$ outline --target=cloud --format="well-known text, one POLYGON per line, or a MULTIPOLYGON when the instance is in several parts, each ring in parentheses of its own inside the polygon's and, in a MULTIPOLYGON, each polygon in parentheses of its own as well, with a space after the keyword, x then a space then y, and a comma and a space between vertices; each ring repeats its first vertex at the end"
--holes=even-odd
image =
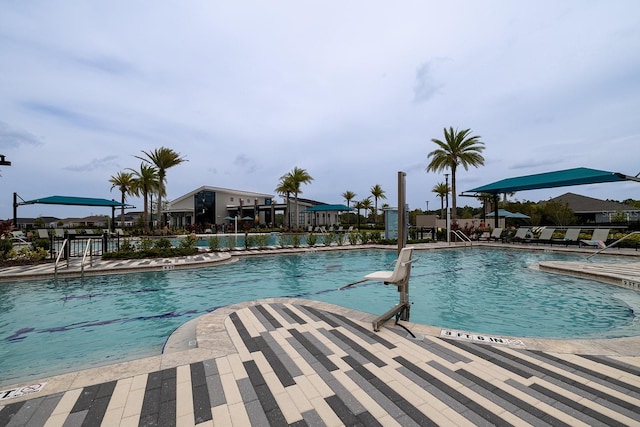
POLYGON ((16 148, 22 145, 30 145, 37 146, 42 144, 42 142, 39 138, 27 131, 15 128, 0 120, 0 148, 16 148))
POLYGON ((119 157, 114 155, 110 155, 102 158, 93 159, 88 163, 73 165, 66 166, 61 169, 73 172, 85 172, 97 170, 102 170, 109 171, 119 169, 120 165, 117 161, 119 157))
POLYGON ((257 170, 257 166, 254 161, 244 154, 239 154, 234 160, 233 164, 243 169, 245 173, 252 174, 257 170))
POLYGON ((434 66, 438 60, 432 60, 424 63, 417 69, 416 73, 414 89, 414 102, 419 103, 425 102, 433 98, 444 85, 444 84, 437 81, 434 75, 434 66))

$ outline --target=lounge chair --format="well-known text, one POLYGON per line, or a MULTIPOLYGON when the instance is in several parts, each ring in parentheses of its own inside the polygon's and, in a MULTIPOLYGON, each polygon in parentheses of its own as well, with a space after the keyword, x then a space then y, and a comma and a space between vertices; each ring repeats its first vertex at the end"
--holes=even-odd
POLYGON ((566 230, 565 236, 561 239, 552 239, 551 242, 553 244, 565 244, 566 247, 570 244, 579 244, 578 240, 581 229, 577 228, 572 228, 566 230))
POLYGON ((398 284, 405 280, 410 271, 409 267, 412 262, 411 256, 413 251, 413 247, 406 247, 402 249, 395 263, 395 267, 393 271, 377 271, 364 276, 365 280, 381 281, 387 284, 398 284))
POLYGON ((538 238, 532 240, 532 242, 537 243, 535 244, 542 243, 550 243, 552 239, 553 233, 555 232, 555 228, 549 228, 544 228, 538 238))
POLYGON ((493 229, 487 240, 490 241, 496 241, 501 240, 501 236, 503 231, 503 228, 501 227, 497 227, 493 229))
POLYGON ((510 240, 510 241, 515 242, 522 242, 527 241, 525 242, 531 241, 531 230, 527 227, 522 227, 517 229, 516 233, 510 240))
POLYGON ((580 240, 579 245, 593 246, 601 249, 606 247, 606 243, 609 237, 609 229, 595 229, 593 232, 590 240, 580 240))

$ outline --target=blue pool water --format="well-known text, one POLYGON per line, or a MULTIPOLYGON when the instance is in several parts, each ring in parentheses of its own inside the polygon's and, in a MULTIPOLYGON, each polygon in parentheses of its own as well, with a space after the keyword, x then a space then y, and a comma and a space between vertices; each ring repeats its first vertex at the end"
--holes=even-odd
MULTIPOLYGON (((0 385, 40 378, 64 372, 159 354, 166 339, 176 328, 191 319, 228 304, 268 297, 299 297, 323 301, 380 315, 399 301, 395 287, 372 282, 339 291, 339 287, 361 279, 364 275, 376 270, 390 269, 396 251, 358 251, 340 251, 244 258, 234 263, 199 269, 101 276, 82 279, 42 280, 0 284, 0 385)), ((632 309, 638 300, 638 292, 590 281, 549 274, 526 268, 530 264, 552 259, 579 260, 564 254, 494 250, 468 249, 464 250, 416 251, 410 286, 411 321, 454 329, 501 335, 551 337, 608 337, 640 334, 632 309)))

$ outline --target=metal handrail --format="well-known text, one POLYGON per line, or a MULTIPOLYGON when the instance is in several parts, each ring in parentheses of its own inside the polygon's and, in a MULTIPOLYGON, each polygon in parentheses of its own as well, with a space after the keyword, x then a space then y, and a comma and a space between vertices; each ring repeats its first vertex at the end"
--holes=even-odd
POLYGON ((630 233, 615 241, 609 245, 602 248, 586 257, 585 259, 588 259, 600 253, 609 248, 614 246, 620 242, 631 236, 635 234, 640 234, 640 231, 635 231, 631 233, 630 233))
MULTIPOLYGON (((62 244, 58 253, 54 266, 54 278, 58 279, 57 278, 58 266, 60 259, 60 258, 64 252, 64 249, 68 242, 68 239, 65 239, 62 244)), ((68 269, 69 265, 69 257, 67 257, 66 260, 66 266, 68 269)))
POLYGON ((471 239, 459 230, 451 230, 452 233, 465 243, 465 245, 466 247, 468 242, 471 247, 473 244, 471 239))
POLYGON ((92 238, 88 239, 87 244, 83 253, 83 255, 81 263, 81 277, 83 277, 84 273, 84 266, 87 255, 88 252, 89 254, 90 266, 93 267, 92 246, 91 244, 92 238))

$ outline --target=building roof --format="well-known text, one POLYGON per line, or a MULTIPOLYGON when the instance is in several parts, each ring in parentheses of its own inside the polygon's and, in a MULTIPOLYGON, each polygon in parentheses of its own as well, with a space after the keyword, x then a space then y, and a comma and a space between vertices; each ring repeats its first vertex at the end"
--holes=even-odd
POLYGON ((225 188, 208 186, 202 186, 185 194, 170 201, 169 204, 175 204, 183 201, 188 198, 193 198, 193 195, 203 191, 221 192, 228 193, 242 197, 242 196, 247 197, 253 198, 257 197, 266 198, 274 198, 273 194, 262 193, 252 192, 241 190, 237 190, 225 188))
POLYGON ((571 193, 566 193, 549 200, 567 205, 576 213, 610 212, 625 211, 640 211, 640 208, 612 201, 603 200, 571 193))

